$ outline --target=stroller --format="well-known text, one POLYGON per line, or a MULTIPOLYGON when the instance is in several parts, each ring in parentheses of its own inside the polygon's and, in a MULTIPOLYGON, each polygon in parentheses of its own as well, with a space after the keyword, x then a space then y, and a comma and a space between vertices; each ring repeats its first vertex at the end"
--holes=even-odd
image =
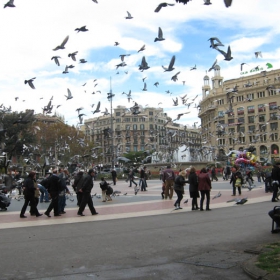
POLYGON ((11 202, 11 199, 5 195, 6 191, 6 190, 5 186, 2 186, 0 190, 0 211, 6 211, 9 206, 11 202))

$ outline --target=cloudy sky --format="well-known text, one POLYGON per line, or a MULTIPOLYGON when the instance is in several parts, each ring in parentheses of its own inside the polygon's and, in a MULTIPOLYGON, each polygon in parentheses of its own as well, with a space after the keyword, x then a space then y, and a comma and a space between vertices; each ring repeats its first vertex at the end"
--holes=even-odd
MULTIPOLYGON (((14 0, 15 8, 0 8, 0 74, 0 87, 1 101, 6 107, 11 106, 13 111, 23 111, 27 109, 34 109, 36 113, 42 112, 42 108, 48 104, 49 100, 53 97, 53 112, 64 116, 67 123, 76 125, 78 121, 76 109, 83 106, 84 119, 100 115, 92 113, 100 100, 102 111, 111 108, 106 96, 110 89, 110 76, 114 95, 113 107, 120 105, 131 107, 134 101, 143 106, 161 107, 174 119, 177 114, 191 112, 180 118, 179 123, 191 125, 198 120, 195 106, 201 99, 201 90, 206 72, 217 58, 224 80, 240 77, 240 65, 243 61, 248 64, 244 69, 249 71, 258 65, 264 67, 268 61, 275 69, 280 67, 280 27, 279 22, 280 0, 233 0, 232 7, 226 8, 223 0, 212 0, 212 5, 203 5, 204 0, 193 0, 186 5, 180 4, 173 0, 167 2, 175 5, 162 8, 158 14, 154 12, 161 0, 98 0, 98 5, 91 0, 14 0), (230 44, 233 58, 231 61, 225 61, 223 55, 211 48, 208 39, 217 36, 225 46, 220 48, 225 51, 230 44), (164 72, 162 65, 167 67, 174 54, 176 58, 173 72, 164 72), (142 73, 138 69, 144 55, 150 68, 142 73), (190 100, 196 98, 189 108, 182 104, 180 97, 186 95, 190 100), (53 51, 56 46, 60 45, 67 35, 69 39, 63 50, 53 51), (131 54, 124 59, 126 66, 116 69, 116 65, 121 63, 120 54, 131 54), (164 41, 154 42, 160 26, 163 32, 164 41), (36 77, 34 83, 35 89, 31 89, 24 81, 36 77), (63 74, 66 64, 76 66, 69 70, 69 74, 63 74), (54 63, 52 56, 60 56, 60 67, 54 63), (76 52, 77 61, 73 61, 67 54, 76 52), (88 32, 78 32, 74 29, 86 26, 88 32), (73 98, 66 101, 67 89, 71 91, 73 98), (255 51, 262 51, 262 58, 255 58, 255 51), (131 89, 132 101, 128 102, 126 95, 131 89), (176 83, 170 78, 180 71, 176 83), (179 98, 179 106, 173 106, 173 100, 179 98), (133 19, 126 19, 128 10, 133 19), (137 52, 144 44, 146 50, 137 52), (79 63, 80 59, 85 59, 88 63, 79 63), (145 78, 147 91, 143 91, 145 78), (190 71, 195 64, 197 69, 190 71), (153 84, 159 83, 158 88, 153 84)), ((3 6, 9 0, 0 0, 3 6)), ((213 70, 207 74, 213 76, 213 70)))

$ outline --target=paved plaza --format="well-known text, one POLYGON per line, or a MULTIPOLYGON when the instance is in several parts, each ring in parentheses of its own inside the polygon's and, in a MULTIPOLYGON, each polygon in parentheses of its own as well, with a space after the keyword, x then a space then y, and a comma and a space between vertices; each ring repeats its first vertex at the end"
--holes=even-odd
MULTIPOLYGON (((84 217, 77 216, 76 196, 70 196, 67 200, 66 213, 60 217, 32 217, 27 213, 28 219, 19 219, 19 212, 24 200, 13 200, 8 212, 0 212, 0 248, 2 263, 0 273, 0 279, 137 279, 237 279, 250 279, 241 268, 241 264, 253 257, 253 253, 260 245, 279 240, 279 235, 271 235, 271 221, 267 214, 275 204, 271 202, 271 193, 265 193, 263 183, 258 183, 254 190, 242 189, 242 197, 248 197, 248 202, 243 205, 237 205, 233 202, 226 202, 233 199, 231 186, 228 181, 213 182, 212 198, 220 191, 222 196, 211 200, 210 207, 213 211, 191 211, 191 201, 187 190, 182 202, 188 199, 188 203, 182 204, 183 210, 174 210, 175 195, 172 200, 161 200, 161 184, 159 180, 148 180, 148 192, 139 192, 135 196, 133 187, 129 188, 126 182, 118 181, 114 189, 122 192, 111 201, 104 203, 97 197, 102 194, 97 181, 92 192, 95 207, 100 215, 91 216, 89 210, 85 210, 84 217)), ((48 203, 40 203, 38 208, 42 214, 48 203)))

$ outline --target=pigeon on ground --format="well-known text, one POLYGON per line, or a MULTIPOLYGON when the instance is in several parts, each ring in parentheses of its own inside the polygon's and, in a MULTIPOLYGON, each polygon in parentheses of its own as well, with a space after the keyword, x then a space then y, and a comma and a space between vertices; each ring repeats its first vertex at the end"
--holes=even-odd
POLYGON ((184 203, 188 203, 188 199, 184 201, 184 203))
POLYGON ((170 62, 168 67, 167 68, 163 66, 162 67, 165 71, 164 72, 168 71, 172 71, 176 68, 173 68, 175 61, 175 56, 174 54, 170 62))
POLYGON ((221 192, 217 192, 219 193, 215 195, 212 199, 215 199, 221 196, 221 192))
POLYGON ((33 78, 28 80, 25 80, 24 83, 27 84, 27 82, 29 86, 33 89, 35 89, 35 87, 33 83, 34 79, 36 79, 36 77, 33 78))
POLYGON ((243 198, 238 200, 237 199, 236 205, 241 205, 245 204, 248 200, 247 198, 243 198))
POLYGON ((158 33, 158 37, 155 38, 154 42, 161 41, 165 40, 165 38, 163 38, 163 33, 161 27, 159 27, 158 33))
POLYGON ((62 45, 59 45, 55 48, 52 50, 55 51, 61 49, 65 49, 65 46, 68 41, 69 37, 68 35, 63 41, 61 44, 62 45))
POLYGON ((169 4, 165 2, 164 3, 160 3, 157 8, 156 8, 154 12, 158 12, 162 9, 161 8, 169 6, 173 6, 176 4, 169 4))

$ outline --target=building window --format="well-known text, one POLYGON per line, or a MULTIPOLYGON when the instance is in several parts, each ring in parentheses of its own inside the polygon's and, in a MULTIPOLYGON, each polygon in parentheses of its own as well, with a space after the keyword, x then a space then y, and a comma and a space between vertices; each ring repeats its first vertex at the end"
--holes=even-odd
POLYGON ((243 115, 244 113, 244 107, 240 107, 238 108, 237 109, 237 114, 239 115, 243 115))
POLYGON ((150 124, 150 129, 153 129, 153 124, 150 124))
POLYGON ((259 104, 258 107, 258 112, 265 112, 266 111, 265 106, 264 104, 259 104))
POLYGON ((144 124, 140 124, 140 130, 144 130, 145 128, 144 124))
POLYGON ((241 125, 238 130, 239 133, 244 133, 245 131, 245 127, 241 127, 241 125))
POLYGON ((137 125, 135 124, 133 124, 133 130, 137 130, 137 125))
POLYGON ((149 115, 152 116, 153 116, 153 112, 151 111, 149 111, 149 115))
POLYGON ((278 120, 277 113, 270 113, 270 120, 278 120))
POLYGON ((268 93, 269 91, 269 96, 273 96, 276 95, 276 90, 274 89, 269 89, 268 93))
POLYGON ((277 102, 270 102, 269 105, 269 110, 277 110, 278 109, 277 102))
POLYGON ((218 117, 224 117, 224 111, 219 111, 218 113, 218 117))
POLYGON ((254 106, 248 106, 247 108, 247 112, 250 113, 255 113, 255 111, 254 106))
POLYGON ((236 99, 236 101, 244 101, 244 97, 242 96, 237 96, 236 99))
POLYGON ((120 116, 121 115, 120 112, 116 112, 116 116, 120 116))
POLYGON ((244 117, 239 117, 238 119, 238 123, 242 123, 243 125, 244 121, 244 117))
POLYGON ((117 123, 120 123, 121 121, 120 117, 119 119, 118 117, 116 120, 117 123))
POLYGON ((264 91, 262 92, 258 92, 257 94, 258 98, 262 98, 265 97, 265 92, 264 91))
POLYGON ((134 122, 138 122, 138 118, 133 118, 132 122, 133 121, 134 122))
POLYGON ((224 103, 224 99, 221 99, 217 101, 218 105, 223 105, 224 103))
POLYGON ((130 122, 130 118, 125 118, 124 121, 126 122, 130 122))
POLYGON ((273 133, 268 137, 270 137, 272 141, 277 141, 278 139, 278 133, 273 133))
POLYGON ((254 93, 250 93, 252 94, 247 94, 247 100, 253 100, 254 98, 254 93))
POLYGON ((278 122, 274 123, 270 123, 270 129, 273 130, 277 130, 278 128, 278 122))
POLYGON ((233 124, 234 123, 234 119, 228 119, 228 124, 233 124))
POLYGON ((255 121, 255 120, 254 116, 248 116, 248 123, 254 123, 255 121))
POLYGON ((254 133, 255 131, 255 125, 250 126, 248 127, 249 131, 247 132, 251 133, 254 133))
POLYGON ((265 116, 267 115, 261 114, 263 115, 259 115, 259 122, 265 122, 265 116))

